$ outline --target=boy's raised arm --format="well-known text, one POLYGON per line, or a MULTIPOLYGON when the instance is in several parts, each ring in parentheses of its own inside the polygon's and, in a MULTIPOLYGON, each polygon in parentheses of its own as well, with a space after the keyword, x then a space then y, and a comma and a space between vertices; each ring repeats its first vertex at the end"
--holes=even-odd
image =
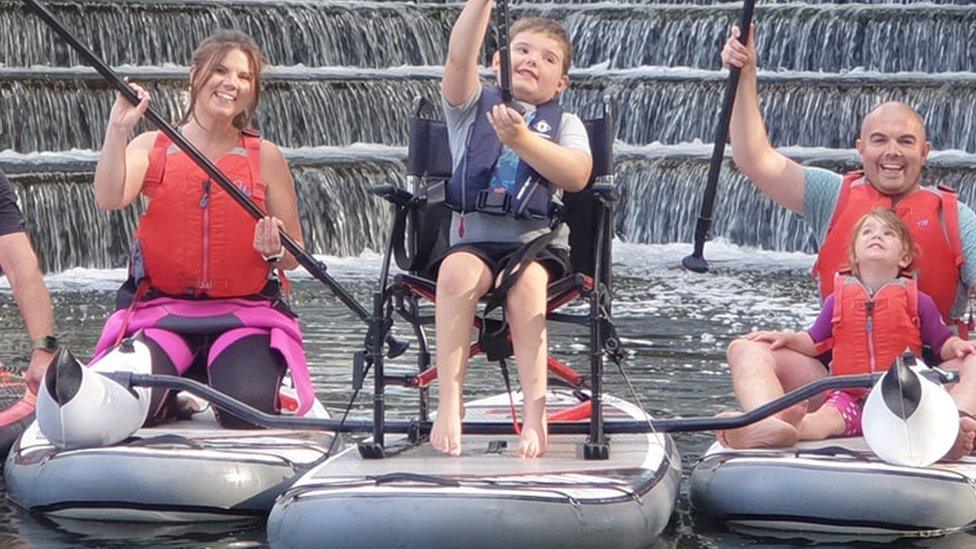
POLYGON ((494 0, 468 0, 452 30, 442 83, 442 94, 447 103, 452 106, 459 106, 469 99, 477 90, 479 82, 478 57, 482 47, 494 0))

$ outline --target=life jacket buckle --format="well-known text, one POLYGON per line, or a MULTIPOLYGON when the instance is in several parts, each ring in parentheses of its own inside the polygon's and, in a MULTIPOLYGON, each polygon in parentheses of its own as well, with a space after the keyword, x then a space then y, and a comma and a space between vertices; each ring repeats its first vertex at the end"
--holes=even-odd
POLYGON ((506 215, 510 211, 511 205, 511 196, 504 188, 499 187, 495 188, 483 189, 478 192, 476 203, 476 207, 477 211, 493 215, 506 215))

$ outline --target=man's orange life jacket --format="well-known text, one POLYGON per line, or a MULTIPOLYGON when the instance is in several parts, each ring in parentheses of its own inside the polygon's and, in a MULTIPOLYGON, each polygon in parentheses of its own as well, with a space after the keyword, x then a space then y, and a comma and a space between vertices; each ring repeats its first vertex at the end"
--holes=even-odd
MULTIPOLYGON (((136 234, 146 277, 150 287, 174 296, 242 297, 259 293, 269 279, 270 266, 252 246, 256 221, 161 131, 153 146, 142 191, 150 200, 148 208, 140 220, 136 234)), ((262 210, 266 211, 265 186, 260 177, 260 139, 254 132, 245 132, 242 137, 242 144, 219 159, 215 165, 262 210)))
MULTIPOLYGON (((931 297, 947 325, 953 325, 951 313, 961 278, 961 268, 964 261, 960 237, 957 196, 952 189, 941 185, 937 188, 921 187, 915 192, 898 200, 893 209, 909 228, 915 245, 913 268, 917 274, 919 289, 931 297)), ((845 176, 829 227, 812 272, 818 281, 822 300, 832 293, 835 273, 848 269, 847 251, 855 224, 865 214, 877 207, 892 208, 892 200, 869 183, 862 172, 853 172, 845 176)), ((961 331, 966 327, 959 322, 955 322, 961 331)))
POLYGON ((872 295, 858 278, 848 273, 838 273, 834 278, 834 299, 831 338, 817 345, 817 353, 833 349, 831 369, 833 375, 863 374, 886 371, 905 350, 909 349, 917 356, 921 355, 921 327, 918 312, 918 286, 912 278, 900 277, 885 284, 872 295))

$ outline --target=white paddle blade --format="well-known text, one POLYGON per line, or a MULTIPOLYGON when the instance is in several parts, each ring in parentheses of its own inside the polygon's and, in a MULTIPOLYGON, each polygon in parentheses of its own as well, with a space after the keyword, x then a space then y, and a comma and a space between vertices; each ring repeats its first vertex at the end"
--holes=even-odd
POLYGON ((113 350, 91 367, 84 367, 69 352, 59 353, 50 367, 38 395, 36 416, 41 433, 58 449, 68 449, 106 446, 125 440, 142 426, 149 412, 150 398, 149 389, 130 390, 97 371, 128 371, 138 373, 151 373, 151 353, 143 341, 130 341, 113 350))
POLYGON ((886 462, 897 465, 923 467, 933 464, 940 459, 950 450, 957 438, 959 429, 959 419, 957 407, 951 396, 939 385, 909 369, 910 375, 917 380, 920 393, 912 395, 902 395, 906 401, 904 406, 890 395, 886 400, 881 386, 889 376, 895 376, 893 367, 872 389, 864 405, 862 417, 862 430, 867 444, 876 455, 886 462))

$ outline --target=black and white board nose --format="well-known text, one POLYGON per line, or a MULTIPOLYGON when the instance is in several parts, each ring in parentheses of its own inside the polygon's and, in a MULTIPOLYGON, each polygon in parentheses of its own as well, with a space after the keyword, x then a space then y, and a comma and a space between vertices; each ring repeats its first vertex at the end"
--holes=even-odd
POLYGON ((862 420, 862 427, 865 439, 870 448, 883 460, 892 464, 921 467, 930 465, 940 459, 951 449, 958 435, 959 423, 957 407, 953 399, 943 387, 918 374, 918 369, 926 366, 916 365, 913 357, 898 360, 883 376, 868 395, 864 405, 862 420))
POLYGON ((142 426, 148 415, 150 403, 150 388, 129 389, 100 372, 152 373, 152 358, 149 348, 141 338, 130 338, 94 363, 86 367, 65 348, 60 349, 48 370, 38 395, 36 416, 41 433, 59 449, 66 449, 107 446, 125 440, 142 426))

